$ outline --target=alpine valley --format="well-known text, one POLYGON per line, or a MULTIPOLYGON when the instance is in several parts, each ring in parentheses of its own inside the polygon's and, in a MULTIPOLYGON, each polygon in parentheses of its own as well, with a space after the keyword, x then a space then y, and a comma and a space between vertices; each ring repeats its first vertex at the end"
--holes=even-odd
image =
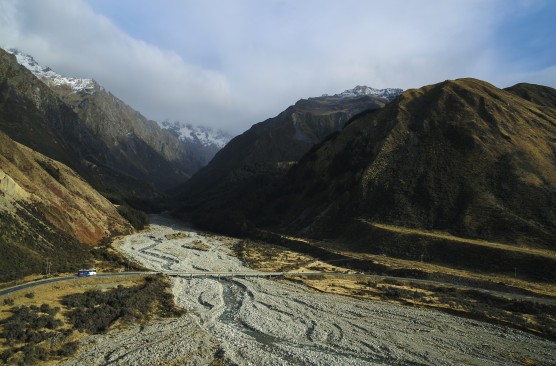
POLYGON ((550 365, 556 355, 556 89, 524 83, 501 89, 485 81, 469 78, 449 80, 411 90, 358 86, 337 94, 301 99, 277 115, 255 124, 239 136, 186 122, 149 120, 93 80, 62 76, 20 51, 0 49, 0 326, 0 364, 126 365, 161 364, 223 365, 449 365, 453 364, 550 365))

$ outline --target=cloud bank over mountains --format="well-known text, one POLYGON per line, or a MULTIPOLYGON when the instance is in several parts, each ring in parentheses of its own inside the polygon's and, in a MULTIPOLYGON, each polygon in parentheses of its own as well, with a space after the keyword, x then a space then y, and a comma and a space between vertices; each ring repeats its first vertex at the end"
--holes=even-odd
POLYGON ((354 1, 255 1, 251 0, 186 2, 173 0, 159 2, 122 0, 116 1, 0 0, 0 46, 17 48, 34 56, 39 63, 65 75, 94 79, 146 116, 160 121, 167 119, 206 125, 239 133, 254 123, 273 116, 298 99, 327 93, 332 94, 363 84, 378 88, 392 87, 413 88, 443 80, 469 76, 484 79, 503 87, 521 81, 535 82, 556 87, 556 60, 543 45, 553 37, 542 28, 544 23, 538 22, 524 42, 531 41, 532 45, 514 45, 527 50, 527 55, 512 57, 511 31, 501 32, 510 18, 513 22, 520 13, 522 26, 531 16, 553 10, 549 2, 537 1, 516 2, 509 6, 507 1, 354 1), (542 63, 531 62, 530 58, 543 59, 542 63))

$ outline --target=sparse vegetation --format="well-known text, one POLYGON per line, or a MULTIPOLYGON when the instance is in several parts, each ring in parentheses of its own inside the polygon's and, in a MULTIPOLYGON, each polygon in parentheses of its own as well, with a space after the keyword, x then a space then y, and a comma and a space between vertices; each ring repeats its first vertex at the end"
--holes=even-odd
MULTIPOLYGON (((432 308, 461 316, 507 325, 552 339, 556 339, 556 306, 549 305, 527 300, 517 300, 510 297, 499 296, 481 291, 459 289, 448 285, 427 285, 420 282, 410 281, 366 279, 359 277, 331 277, 323 276, 291 277, 290 280, 303 283, 320 291, 366 299, 380 300, 414 306, 432 308)), ((444 268, 425 264, 421 265, 430 271, 434 267, 434 273, 407 267, 415 262, 398 263, 406 268, 393 266, 398 260, 379 255, 388 266, 381 263, 373 264, 373 260, 358 260, 359 255, 352 253, 351 261, 344 251, 342 257, 335 258, 333 252, 326 256, 318 250, 314 252, 317 256, 296 252, 297 246, 301 245, 299 239, 292 250, 286 247, 266 243, 262 241, 244 240, 238 242, 233 248, 238 257, 252 268, 265 271, 298 271, 347 272, 346 265, 358 268, 358 264, 369 263, 373 269, 380 273, 396 276, 424 278, 452 281, 456 284, 485 287, 494 290, 527 294, 532 294, 532 290, 537 288, 534 282, 514 280, 514 286, 507 286, 499 283, 502 278, 484 275, 484 279, 465 277, 465 272, 454 272, 448 276, 438 273, 444 268)), ((546 284, 540 284, 541 289, 548 290, 546 284)), ((373 256, 374 261, 379 257, 373 256)))
POLYGON ((14 307, 9 310, 13 314, 0 322, 1 327, 0 337, 5 339, 4 343, 5 349, 0 355, 0 361, 6 364, 23 365, 28 365, 47 360, 52 355, 56 355, 61 348, 60 346, 71 335, 72 331, 63 328, 63 322, 56 316, 60 310, 59 308, 52 308, 47 304, 42 304, 40 307, 23 305, 18 307, 14 307))
POLYGON ((186 244, 182 245, 182 247, 202 251, 206 251, 210 250, 210 246, 209 246, 201 241, 202 240, 194 240, 193 242, 186 244))
POLYGON ((91 251, 95 259, 103 264, 96 266, 98 267, 102 267, 104 271, 118 271, 123 269, 130 270, 144 270, 145 268, 138 264, 126 258, 120 253, 112 248, 108 240, 105 240, 100 243, 91 251))
MULTIPOLYGON (((0 364, 19 365, 29 365, 70 356, 76 352, 79 345, 78 340, 83 334, 104 332, 116 324, 124 325, 136 322, 143 322, 155 317, 168 317, 181 315, 183 311, 174 305, 172 296, 168 289, 169 282, 162 276, 147 277, 140 283, 130 286, 117 285, 118 287, 102 291, 97 289, 76 293, 70 290, 70 294, 61 297, 54 295, 57 299, 54 303, 64 307, 54 306, 44 302, 40 306, 28 304, 33 302, 25 294, 20 294, 17 301, 7 297, 3 302, 5 306, 12 306, 3 311, 11 314, 0 321, 0 364)), ((103 283, 110 280, 85 279, 78 287, 103 283)), ((43 301, 53 296, 44 297, 42 292, 37 294, 35 300, 43 301)), ((54 294, 59 291, 59 287, 53 284, 54 294)))
POLYGON ((14 215, 1 210, 0 217, 0 265, 3 270, 0 273, 0 282, 5 282, 17 279, 32 274, 45 273, 47 262, 49 260, 51 273, 72 272, 87 265, 91 260, 90 247, 79 242, 74 238, 47 224, 47 220, 38 208, 30 204, 21 203, 14 215), (56 250, 52 247, 51 243, 56 243, 56 250))
POLYGON ((155 277, 147 277, 143 286, 127 287, 120 287, 107 291, 94 290, 79 294, 68 295, 62 299, 62 304, 70 310, 66 314, 69 321, 75 329, 95 334, 104 332, 110 328, 115 322, 120 321, 127 323, 134 321, 141 322, 151 319, 155 315, 166 317, 181 315, 182 311, 174 305, 172 295, 166 291, 167 282, 160 276, 155 277))
POLYGON ((182 232, 176 232, 178 233, 166 234, 165 237, 168 240, 182 239, 183 238, 189 237, 189 234, 182 232))

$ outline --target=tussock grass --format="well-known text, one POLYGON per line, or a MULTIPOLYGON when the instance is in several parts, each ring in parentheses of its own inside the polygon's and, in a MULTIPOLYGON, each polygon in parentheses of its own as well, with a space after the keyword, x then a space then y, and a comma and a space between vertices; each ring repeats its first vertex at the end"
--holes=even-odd
POLYGON ((483 240, 458 237, 446 232, 431 231, 415 229, 406 227, 385 224, 381 223, 371 222, 364 220, 359 220, 374 227, 403 234, 414 235, 447 240, 464 244, 482 246, 490 248, 494 248, 506 251, 514 251, 528 254, 532 254, 552 258, 556 258, 556 251, 534 248, 526 246, 519 246, 483 240))

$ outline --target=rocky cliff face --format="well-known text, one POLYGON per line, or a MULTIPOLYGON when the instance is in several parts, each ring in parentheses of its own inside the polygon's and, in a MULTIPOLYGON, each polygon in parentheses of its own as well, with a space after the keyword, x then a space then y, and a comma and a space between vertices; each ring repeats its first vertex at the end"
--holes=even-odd
POLYGON ((52 271, 71 270, 87 264, 91 260, 89 250, 85 244, 93 245, 114 235, 131 232, 131 226, 118 213, 113 205, 68 167, 58 162, 15 142, 6 135, 0 132, 0 240, 2 255, 0 259, 0 281, 16 278, 27 274, 44 272, 46 261, 51 262, 52 271))

